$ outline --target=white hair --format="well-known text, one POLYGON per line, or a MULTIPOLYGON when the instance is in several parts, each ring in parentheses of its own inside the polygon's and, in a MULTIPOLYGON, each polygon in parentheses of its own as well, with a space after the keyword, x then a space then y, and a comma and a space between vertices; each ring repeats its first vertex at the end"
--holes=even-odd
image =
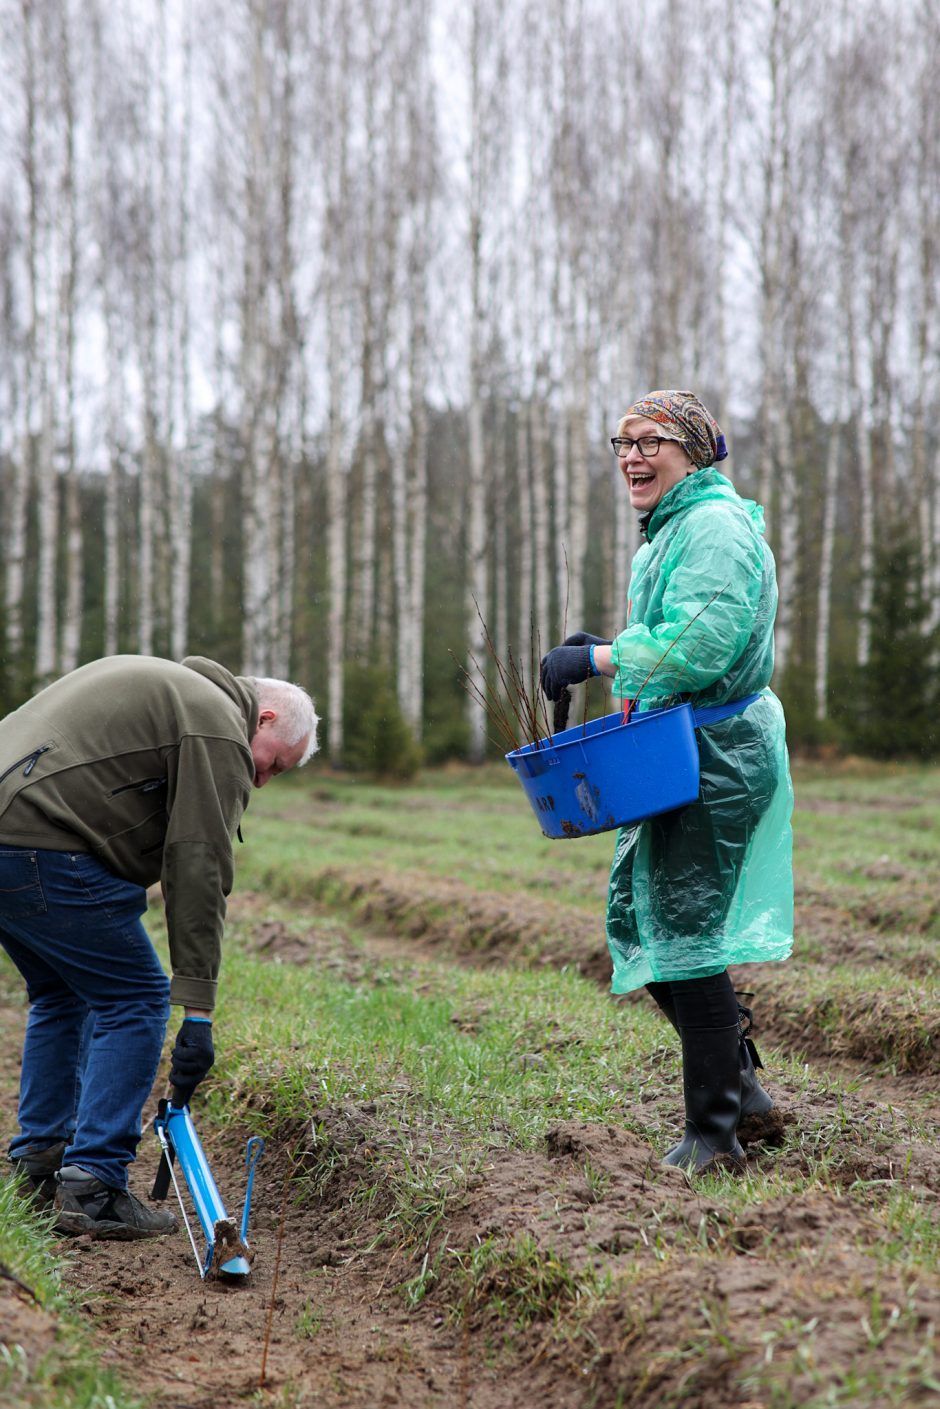
POLYGON ((317 732, 318 718, 312 698, 302 687, 284 680, 264 677, 248 677, 258 696, 260 710, 271 709, 277 714, 277 735, 287 746, 292 746, 309 735, 308 745, 297 765, 302 767, 317 750, 317 732))

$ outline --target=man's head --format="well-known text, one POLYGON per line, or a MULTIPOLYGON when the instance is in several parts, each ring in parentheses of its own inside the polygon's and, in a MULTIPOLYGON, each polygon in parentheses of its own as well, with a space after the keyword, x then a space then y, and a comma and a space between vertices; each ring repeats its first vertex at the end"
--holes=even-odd
POLYGON ((317 749, 316 735, 318 720, 312 699, 301 687, 279 679, 248 677, 257 694, 259 703, 258 725, 250 744, 255 766, 255 787, 263 787, 270 778, 306 763, 317 749))

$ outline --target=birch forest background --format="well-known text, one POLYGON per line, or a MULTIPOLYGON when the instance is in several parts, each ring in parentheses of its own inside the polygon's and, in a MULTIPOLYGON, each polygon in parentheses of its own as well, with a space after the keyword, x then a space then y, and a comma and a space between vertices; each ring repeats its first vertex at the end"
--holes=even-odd
POLYGON ((525 669, 567 629, 621 630, 635 530, 608 440, 626 403, 653 386, 694 387, 726 429, 736 487, 764 503, 780 581, 776 679, 796 746, 828 743, 877 752, 937 752, 937 648, 940 600, 940 7, 931 0, 365 0, 0 0, 0 491, 3 505, 0 706, 8 710, 49 679, 103 653, 209 654, 236 669, 300 679, 318 700, 333 761, 481 758, 489 748, 487 720, 462 689, 459 669, 493 671, 480 620, 525 669))

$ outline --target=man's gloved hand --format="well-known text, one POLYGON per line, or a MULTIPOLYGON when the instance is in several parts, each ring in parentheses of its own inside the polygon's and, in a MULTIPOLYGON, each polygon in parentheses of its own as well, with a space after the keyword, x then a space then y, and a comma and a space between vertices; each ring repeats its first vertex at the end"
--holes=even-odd
POLYGON ((188 1104, 195 1090, 213 1066, 215 1057, 211 1021, 203 1018, 185 1018, 180 1028, 172 1054, 169 1080, 182 1104, 188 1104))
POLYGON ((590 658, 590 644, 582 645, 563 645, 555 648, 542 657, 540 665, 540 682, 542 690, 549 700, 557 701, 566 687, 580 683, 593 675, 590 658))
POLYGON ((612 641, 608 638, 604 638, 581 631, 579 631, 565 638, 563 646, 572 646, 610 645, 612 641))

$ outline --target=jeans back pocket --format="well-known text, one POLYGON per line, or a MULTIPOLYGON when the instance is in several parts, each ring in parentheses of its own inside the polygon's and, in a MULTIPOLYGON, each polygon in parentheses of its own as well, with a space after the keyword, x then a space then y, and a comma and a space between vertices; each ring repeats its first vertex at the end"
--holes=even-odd
POLYGON ((17 920, 47 913, 47 908, 39 873, 37 853, 33 851, 0 849, 0 917, 17 920))

